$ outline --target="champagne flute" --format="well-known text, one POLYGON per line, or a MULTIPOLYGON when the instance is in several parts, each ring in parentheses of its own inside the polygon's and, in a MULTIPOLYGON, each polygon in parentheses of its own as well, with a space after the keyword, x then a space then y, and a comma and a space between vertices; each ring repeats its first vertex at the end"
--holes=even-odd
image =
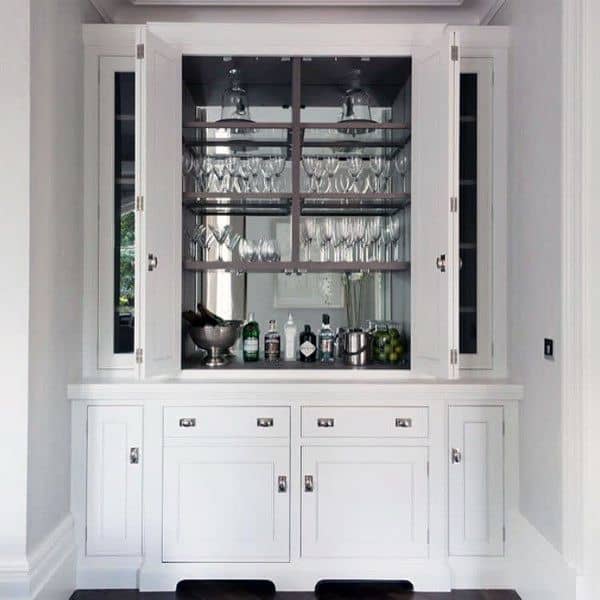
POLYGON ((230 225, 220 226, 217 224, 212 224, 208 226, 214 237, 218 245, 218 261, 223 262, 222 249, 225 242, 231 231, 230 225))

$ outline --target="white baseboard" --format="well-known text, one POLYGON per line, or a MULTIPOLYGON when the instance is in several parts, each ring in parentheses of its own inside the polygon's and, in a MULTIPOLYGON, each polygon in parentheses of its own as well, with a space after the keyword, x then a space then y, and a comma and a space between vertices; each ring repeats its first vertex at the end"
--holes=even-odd
POLYGON ((517 591, 522 600, 576 600, 577 596, 576 588, 577 584, 575 571, 567 564, 563 557, 545 537, 525 518, 521 515, 515 515, 515 522, 513 546, 511 550, 512 564, 512 573, 511 578, 514 583, 511 587, 517 591))
POLYGON ((75 553, 73 523, 72 516, 68 515, 25 559, 13 561, 0 565, 0 600, 64 600, 69 598, 74 589, 75 577, 75 553))

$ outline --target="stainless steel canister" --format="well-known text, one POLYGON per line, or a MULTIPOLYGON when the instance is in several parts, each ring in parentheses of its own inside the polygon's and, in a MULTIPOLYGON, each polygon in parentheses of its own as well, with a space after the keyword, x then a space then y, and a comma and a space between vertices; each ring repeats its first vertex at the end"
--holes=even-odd
POLYGON ((371 361, 372 349, 372 337, 370 333, 361 330, 353 329, 341 333, 341 338, 340 342, 342 355, 344 363, 351 366, 365 366, 371 361))

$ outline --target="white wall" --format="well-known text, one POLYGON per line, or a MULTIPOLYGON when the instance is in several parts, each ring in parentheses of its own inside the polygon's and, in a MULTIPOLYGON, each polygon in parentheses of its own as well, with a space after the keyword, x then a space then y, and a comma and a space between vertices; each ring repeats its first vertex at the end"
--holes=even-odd
POLYGON ((134 6, 127 0, 95 0, 99 6, 105 6, 112 15, 114 23, 134 23, 176 21, 186 22, 193 21, 216 22, 268 22, 361 23, 427 23, 480 24, 481 20, 495 4, 495 0, 464 0, 463 5, 459 7, 436 7, 348 6, 294 7, 270 6, 264 7, 216 6, 194 7, 187 6, 169 7, 134 6))
POLYGON ((0 354, 2 393, 0 404, 0 475, 2 483, 2 508, 0 512, 0 566, 25 557, 27 465, 28 324, 29 270, 29 3, 22 0, 5 0, 2 6, 5 15, 0 21, 0 37, 3 49, 0 56, 0 197, 2 216, 0 220, 0 264, 3 275, 0 281, 0 328, 2 335, 0 354))
POLYGON ((497 16, 493 25, 511 25, 513 40, 510 59, 509 90, 509 273, 509 357, 511 377, 525 385, 525 400, 521 403, 520 426, 520 504, 523 515, 560 551, 562 545, 561 464, 561 385, 560 368, 561 346, 561 118, 561 28, 562 0, 509 0, 506 6, 497 16), (546 336, 555 340, 555 362, 543 358, 543 341, 546 336))
POLYGON ((29 395, 29 439, 27 545, 29 552, 54 529, 70 511, 70 405, 66 398, 66 385, 81 376, 81 358, 83 210, 82 204, 83 86, 83 52, 81 22, 95 16, 86 0, 31 0, 31 205, 30 300, 29 395))

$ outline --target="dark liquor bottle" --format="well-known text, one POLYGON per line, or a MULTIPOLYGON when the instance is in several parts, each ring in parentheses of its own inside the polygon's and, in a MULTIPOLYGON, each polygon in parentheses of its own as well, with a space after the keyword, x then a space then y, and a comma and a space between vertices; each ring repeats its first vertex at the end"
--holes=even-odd
POLYGON ((310 325, 306 324, 304 328, 304 331, 300 333, 300 344, 299 348, 300 352, 300 361, 305 362, 315 362, 317 354, 316 335, 311 330, 310 325))
POLYGON ((277 362, 280 360, 281 344, 281 340, 280 335, 277 331, 277 322, 274 320, 269 320, 269 330, 265 335, 264 345, 265 359, 268 362, 277 362))
POLYGON ((246 362, 255 362, 259 360, 259 340, 260 336, 259 325, 255 320, 254 313, 250 312, 247 323, 244 325, 242 333, 243 343, 243 360, 246 362))

